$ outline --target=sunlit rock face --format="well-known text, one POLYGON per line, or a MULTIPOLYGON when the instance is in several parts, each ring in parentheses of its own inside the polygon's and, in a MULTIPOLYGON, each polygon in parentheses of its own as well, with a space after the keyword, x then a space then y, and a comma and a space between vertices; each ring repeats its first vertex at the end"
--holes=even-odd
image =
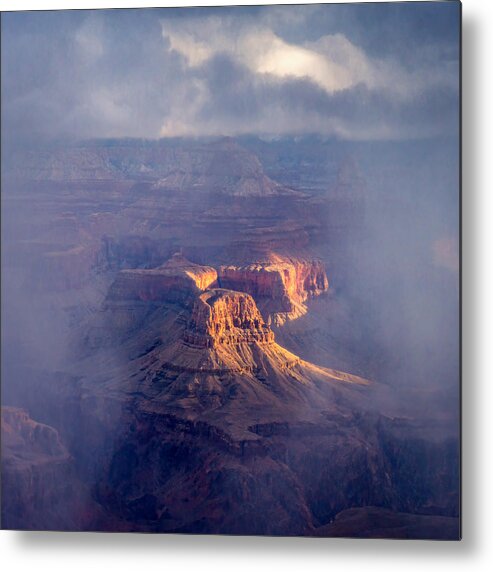
POLYGON ((272 262, 253 264, 242 266, 222 266, 219 271, 220 284, 225 287, 246 292, 252 295, 266 312, 274 318, 275 323, 282 323, 288 319, 295 318, 306 313, 306 307, 303 303, 311 297, 316 296, 327 291, 329 286, 323 262, 315 260, 286 259, 276 256, 272 262))
MULTIPOLYGON (((10 162, 5 178, 9 185, 18 185, 25 194, 27 211, 20 218, 30 222, 23 229, 18 225, 7 233, 10 242, 14 236, 20 238, 4 248, 14 264, 21 251, 33 270, 29 279, 44 288, 60 291, 81 289, 91 282, 94 275, 122 269, 155 269, 180 247, 190 260, 218 269, 222 265, 248 265, 280 252, 283 257, 309 256, 310 243, 319 236, 323 227, 324 211, 305 194, 275 181, 266 174, 258 157, 230 138, 213 142, 147 143, 100 145, 83 144, 41 152, 20 152, 10 162), (35 200, 36 225, 31 207, 33 185, 38 189, 35 200)), ((134 276, 121 277, 121 282, 131 283, 134 276)), ((12 202, 16 209, 24 202, 16 200, 12 202)))
POLYGON ((17 336, 9 340, 9 355, 22 350, 22 382, 10 374, 8 383, 13 402, 27 408, 31 417, 17 410, 5 413, 3 487, 8 527, 285 535, 300 534, 330 536, 360 529, 360 521, 389 518, 397 536, 402 522, 414 527, 415 516, 427 513, 453 525, 457 520, 457 441, 436 419, 420 421, 397 406, 389 388, 369 371, 357 317, 352 321, 337 295, 324 296, 348 263, 340 239, 354 236, 361 200, 345 170, 337 179, 335 191, 309 194, 310 186, 290 188, 294 180, 265 173, 258 158, 229 139, 216 142, 126 142, 81 146, 24 157, 9 175, 25 180, 24 194, 7 193, 6 204, 15 217, 8 217, 7 270, 27 276, 27 283, 43 283, 42 315, 22 292, 10 312, 17 336), (61 312, 70 318, 58 339, 71 358, 54 362, 37 325, 41 321, 50 335, 61 312), (352 508, 364 510, 355 516, 344 512, 337 524, 336 515, 352 508), (28 331, 34 340, 26 350, 22 345, 28 331), (364 511, 370 504, 379 507, 379 514, 364 511))
MULTIPOLYGON (((153 269, 126 269, 119 272, 109 291, 108 300, 113 302, 126 300, 190 302, 192 295, 218 286, 248 294, 258 303, 266 320, 273 320, 277 325, 289 319, 293 319, 306 313, 305 302, 310 298, 326 292, 329 286, 323 263, 319 260, 288 258, 273 254, 268 255, 269 261, 237 266, 220 266, 217 270, 210 266, 193 263, 177 253, 164 264, 153 269)), ((228 296, 219 296, 216 300, 227 300, 232 303, 237 302, 231 294, 228 296)))
POLYGON ((115 281, 109 290, 108 299, 112 301, 132 300, 151 301, 183 301, 187 299, 193 294, 204 290, 215 284, 217 280, 217 271, 212 267, 195 264, 187 260, 180 254, 176 254, 161 266, 153 269, 132 269, 120 271, 115 281))
POLYGON ((252 297, 244 293, 215 288, 201 295, 196 300, 189 325, 184 338, 186 342, 195 345, 211 347, 217 345, 224 344, 228 345, 257 342, 268 343, 274 341, 274 334, 265 323, 252 297))

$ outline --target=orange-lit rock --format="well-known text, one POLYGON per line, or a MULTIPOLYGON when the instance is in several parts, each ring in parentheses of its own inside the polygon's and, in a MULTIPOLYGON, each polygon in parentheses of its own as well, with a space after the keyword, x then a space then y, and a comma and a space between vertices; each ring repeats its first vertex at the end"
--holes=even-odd
POLYGON ((201 294, 196 300, 189 325, 184 338, 186 342, 196 345, 210 347, 222 344, 234 344, 258 342, 274 342, 274 334, 265 323, 252 297, 244 293, 221 289, 214 289, 201 294))
POLYGON ((276 323, 281 323, 288 319, 294 318, 304 314, 306 310, 304 303, 308 298, 318 295, 328 290, 328 281, 323 263, 317 260, 305 260, 285 258, 274 256, 271 261, 251 264, 243 266, 222 266, 219 271, 220 286, 249 293, 253 296, 265 314, 272 315, 276 323))
POLYGON ((163 301, 177 302, 184 301, 194 294, 214 285, 217 280, 217 273, 214 268, 193 263, 185 259, 182 255, 177 253, 173 257, 160 267, 152 269, 133 269, 120 271, 109 292, 108 299, 113 301, 124 300, 163 301))

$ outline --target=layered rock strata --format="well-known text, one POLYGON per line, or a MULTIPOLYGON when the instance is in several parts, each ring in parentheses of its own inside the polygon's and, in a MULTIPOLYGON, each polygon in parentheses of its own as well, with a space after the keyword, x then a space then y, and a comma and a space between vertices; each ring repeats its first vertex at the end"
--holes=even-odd
POLYGON ((256 300, 265 314, 272 315, 276 324, 280 324, 289 319, 295 318, 306 313, 305 301, 311 297, 316 296, 328 290, 329 286, 323 262, 316 260, 300 260, 277 257, 273 261, 264 263, 256 263, 243 266, 222 266, 219 270, 219 278, 221 286, 251 294, 256 300))
POLYGON ((110 289, 107 300, 114 301, 130 301, 128 300, 182 302, 189 297, 210 287, 217 282, 217 271, 212 267, 195 264, 187 260, 180 254, 176 254, 162 266, 152 269, 130 269, 120 271, 110 289))
POLYGON ((223 344, 229 345, 254 342, 269 343, 274 341, 274 335, 270 328, 266 325, 252 297, 248 294, 222 289, 215 289, 206 292, 198 297, 195 303, 191 319, 183 340, 190 344, 205 347, 212 347, 223 344))

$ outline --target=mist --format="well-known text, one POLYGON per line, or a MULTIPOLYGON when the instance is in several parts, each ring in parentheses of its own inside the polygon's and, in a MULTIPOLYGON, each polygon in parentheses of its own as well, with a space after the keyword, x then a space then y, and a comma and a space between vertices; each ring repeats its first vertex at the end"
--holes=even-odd
MULTIPOLYGON (((440 437, 455 457, 458 431, 460 358, 459 335, 459 89, 458 2, 423 4, 410 14, 406 3, 398 3, 383 16, 376 5, 212 9, 17 13, 2 16, 2 404, 26 408, 36 421, 56 427, 74 458, 77 474, 90 490, 87 512, 101 517, 93 502, 113 508, 112 485, 123 482, 139 462, 155 461, 153 450, 135 453, 141 429, 148 439, 169 439, 178 466, 193 449, 176 450, 172 441, 186 426, 212 439, 205 448, 223 446, 221 421, 212 429, 173 417, 187 408, 165 400, 177 393, 200 412, 206 403, 235 404, 236 393, 223 397, 228 378, 224 371, 203 383, 196 404, 186 393, 197 387, 201 369, 183 369, 192 378, 175 384, 179 369, 160 375, 168 366, 166 349, 177 343, 193 312, 191 301, 155 299, 142 287, 137 297, 112 298, 121 271, 157 269, 178 252, 193 263, 218 269, 222 264, 262 264, 278 255, 301 265, 311 258, 323 261, 330 288, 305 304, 307 312, 276 326, 276 339, 302 360, 362 377, 381 390, 367 393, 372 422, 359 413, 362 424, 414 420, 428 431, 435 421, 443 425, 421 441, 409 437, 418 452, 440 437), (161 382, 172 387, 160 403, 161 382), (162 425, 155 429, 152 416, 163 413, 162 425), (389 407, 388 395, 401 409, 389 407)), ((362 396, 354 393, 354 402, 334 399, 329 407, 349 406, 349 418, 361 406, 362 396)), ((297 413, 310 416, 313 401, 306 400, 297 413)), ((448 500, 442 514, 455 516, 454 500, 448 500)), ((315 522, 323 524, 337 512, 334 506, 315 522)), ((154 511, 142 493, 143 513, 154 511)), ((391 508, 409 509, 399 498, 391 508)), ((363 459, 358 475, 368 470, 363 459)))

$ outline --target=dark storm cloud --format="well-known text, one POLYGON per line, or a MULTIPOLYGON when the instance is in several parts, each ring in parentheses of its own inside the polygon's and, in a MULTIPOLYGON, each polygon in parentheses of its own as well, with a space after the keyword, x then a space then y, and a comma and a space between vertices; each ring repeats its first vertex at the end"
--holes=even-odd
POLYGON ((303 7, 293 7, 293 15, 282 16, 282 7, 271 21, 274 29, 293 41, 303 40, 295 13, 299 9, 299 18, 305 21, 304 37, 314 39, 326 34, 343 33, 372 56, 384 56, 389 53, 398 55, 401 60, 413 62, 413 51, 425 45, 448 45, 458 58, 459 10, 458 2, 439 2, 388 2, 383 6, 373 2, 362 3, 356 6, 349 4, 333 4, 328 11, 324 5, 314 5, 303 7))
POLYGON ((200 78, 204 83, 210 96, 202 106, 197 116, 198 123, 204 123, 213 118, 221 127, 230 124, 232 130, 243 124, 245 133, 251 133, 253 121, 257 133, 270 133, 275 118, 279 119, 277 131, 294 134, 301 132, 333 131, 346 137, 365 138, 366 133, 374 133, 375 137, 395 136, 395 131, 400 132, 400 138, 438 135, 447 131, 453 125, 458 113, 456 94, 448 89, 436 86, 405 101, 398 101, 391 95, 368 89, 364 84, 358 84, 352 88, 330 94, 314 82, 303 79, 291 79, 279 80, 262 78, 252 72, 245 66, 236 63, 225 54, 213 58, 201 68, 200 78))
POLYGON ((38 138, 191 135, 258 133, 299 133, 316 132, 360 139, 420 137, 457 132, 458 93, 458 4, 454 2, 427 3, 198 9, 167 9, 57 12, 9 13, 2 15, 2 127, 4 139, 30 141, 38 138))
POLYGON ((4 14, 2 18, 2 116, 5 132, 26 138, 70 136, 155 136, 159 134, 160 123, 167 112, 172 94, 168 79, 176 76, 178 63, 176 55, 167 55, 158 19, 147 16, 146 12, 132 14, 128 11, 96 12, 55 12, 4 14))

